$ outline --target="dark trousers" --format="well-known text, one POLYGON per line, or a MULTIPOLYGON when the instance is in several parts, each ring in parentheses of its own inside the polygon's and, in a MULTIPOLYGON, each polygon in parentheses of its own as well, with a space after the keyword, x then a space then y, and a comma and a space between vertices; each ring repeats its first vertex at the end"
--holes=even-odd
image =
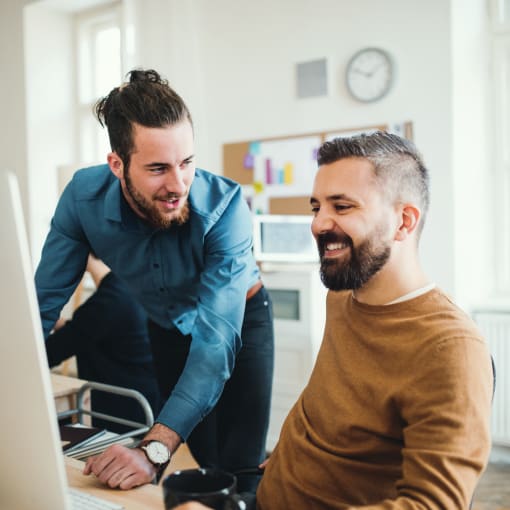
MULTIPOLYGON (((265 446, 269 419, 274 361, 274 338, 272 305, 270 296, 263 286, 252 298, 247 301, 241 335, 242 347, 237 356, 233 373, 225 385, 222 395, 213 410, 195 428, 188 439, 188 445, 193 455, 201 467, 214 467, 228 471, 234 472, 242 468, 255 467, 265 459, 265 446)), ((164 401, 169 397, 183 370, 190 346, 191 336, 183 336, 177 329, 167 330, 149 320, 149 332, 158 383, 164 401)), ((238 480, 238 492, 255 492, 260 477, 255 475, 239 475, 238 480)))

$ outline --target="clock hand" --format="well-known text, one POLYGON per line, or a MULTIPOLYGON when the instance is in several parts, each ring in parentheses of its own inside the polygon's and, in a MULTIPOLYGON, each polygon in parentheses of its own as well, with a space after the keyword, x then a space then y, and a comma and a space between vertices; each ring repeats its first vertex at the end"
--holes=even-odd
POLYGON ((384 64, 382 63, 380 63, 374 67, 371 71, 367 73, 367 76, 370 77, 374 75, 384 64))
POLYGON ((353 72, 360 74, 366 77, 370 77, 372 73, 368 72, 365 71, 355 67, 355 68, 352 69, 353 72))

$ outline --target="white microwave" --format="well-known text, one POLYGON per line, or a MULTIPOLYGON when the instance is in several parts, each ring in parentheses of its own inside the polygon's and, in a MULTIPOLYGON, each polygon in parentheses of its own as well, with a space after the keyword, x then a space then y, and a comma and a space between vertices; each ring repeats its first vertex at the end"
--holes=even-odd
POLYGON ((256 260, 262 262, 290 262, 295 263, 318 262, 319 258, 317 246, 311 231, 312 216, 304 215, 282 215, 258 214, 253 217, 254 234, 253 239, 254 256, 256 260))

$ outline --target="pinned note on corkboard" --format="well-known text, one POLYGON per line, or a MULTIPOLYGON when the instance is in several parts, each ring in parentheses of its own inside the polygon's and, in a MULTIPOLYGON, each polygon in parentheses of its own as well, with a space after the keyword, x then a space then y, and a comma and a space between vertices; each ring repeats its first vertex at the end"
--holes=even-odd
POLYGON ((224 144, 223 149, 223 162, 224 176, 234 180, 241 184, 252 210, 257 213, 282 214, 310 214, 309 198, 317 168, 316 158, 318 149, 323 142, 339 136, 348 136, 380 130, 388 130, 412 140, 412 122, 399 123, 378 125, 356 128, 332 130, 315 133, 262 139, 224 144))

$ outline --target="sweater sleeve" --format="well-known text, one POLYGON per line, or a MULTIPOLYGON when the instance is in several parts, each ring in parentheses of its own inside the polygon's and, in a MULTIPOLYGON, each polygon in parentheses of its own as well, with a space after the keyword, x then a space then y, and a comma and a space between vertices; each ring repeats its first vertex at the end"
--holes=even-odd
POLYGON ((490 412, 493 389, 493 375, 491 361, 485 345, 480 339, 464 337, 444 340, 416 359, 416 370, 401 394, 402 417, 405 421, 402 477, 396 484, 397 498, 366 506, 351 506, 350 509, 377 510, 456 510, 469 508, 476 484, 487 463, 490 449, 490 412))

